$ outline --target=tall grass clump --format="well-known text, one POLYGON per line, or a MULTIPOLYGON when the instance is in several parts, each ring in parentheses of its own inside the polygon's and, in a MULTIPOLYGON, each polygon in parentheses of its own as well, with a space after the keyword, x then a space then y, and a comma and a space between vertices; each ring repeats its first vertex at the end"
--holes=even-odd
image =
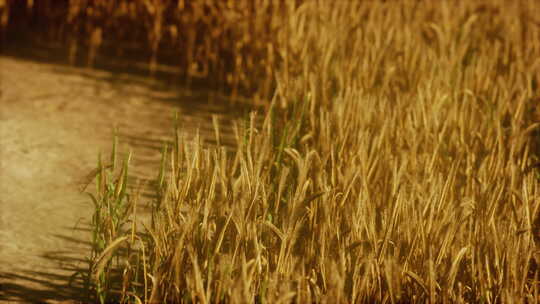
MULTIPOLYGON (((153 303, 245 303, 407 303, 411 302, 476 303, 538 302, 539 291, 537 245, 539 234, 539 124, 540 30, 534 12, 540 10, 536 2, 479 1, 443 2, 316 1, 284 2, 286 16, 276 37, 283 60, 275 66, 276 88, 267 113, 252 114, 248 124, 235 126, 235 149, 204 145, 199 137, 192 139, 176 128, 171 146, 165 147, 150 219, 116 236, 101 252, 110 252, 125 263, 115 267, 123 274, 121 287, 104 284, 95 276, 93 282, 120 294, 123 300, 153 303), (125 246, 133 251, 111 250, 125 246), (265 121, 256 124, 259 114, 265 121)), ((216 123, 216 143, 220 142, 220 128, 216 123)))

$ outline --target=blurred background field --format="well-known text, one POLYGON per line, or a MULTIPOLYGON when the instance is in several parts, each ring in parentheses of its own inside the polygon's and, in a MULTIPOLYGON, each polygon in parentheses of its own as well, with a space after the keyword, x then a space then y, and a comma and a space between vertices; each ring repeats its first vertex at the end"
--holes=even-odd
MULTIPOLYGON (((246 95, 270 99, 277 89, 280 93, 292 91, 289 87, 303 79, 302 87, 315 80, 323 103, 328 103, 332 93, 353 88, 391 93, 414 92, 419 83, 433 75, 418 72, 444 69, 453 81, 464 81, 467 76, 478 86, 495 81, 494 77, 511 74, 511 64, 515 59, 534 67, 537 44, 535 33, 539 25, 536 1, 498 2, 476 1, 446 1, 439 3, 420 1, 379 2, 375 1, 278 1, 274 0, 204 1, 156 0, 126 1, 75 0, 9 1, 0 2, 2 35, 7 47, 17 41, 34 43, 41 46, 62 49, 58 54, 64 62, 90 66, 126 61, 123 67, 155 74, 162 71, 188 85, 197 79, 206 89, 223 89, 234 95, 240 90, 246 95), (498 54, 494 73, 474 73, 478 58, 488 49, 498 54), (277 88, 278 81, 284 89, 277 88)), ((529 80, 534 87, 537 81, 536 76, 529 80)))
POLYGON ((92 223, 92 241, 87 270, 77 274, 97 302, 112 299, 125 302, 338 303, 390 303, 429 302, 474 303, 539 302, 538 278, 540 125, 540 3, 530 0, 418 1, 236 0, 35 1, 2 1, 2 38, 8 54, 40 50, 66 64, 101 69, 112 68, 153 76, 167 84, 221 93, 225 105, 248 104, 252 114, 240 110, 238 120, 223 124, 214 118, 201 139, 177 126, 163 139, 161 164, 151 179, 154 197, 137 196, 137 189, 128 187, 131 154, 118 155, 116 143, 111 154, 101 158, 94 173, 95 190, 89 194, 95 208, 92 223), (149 220, 143 225, 137 223, 137 207, 142 201, 149 206, 149 220))

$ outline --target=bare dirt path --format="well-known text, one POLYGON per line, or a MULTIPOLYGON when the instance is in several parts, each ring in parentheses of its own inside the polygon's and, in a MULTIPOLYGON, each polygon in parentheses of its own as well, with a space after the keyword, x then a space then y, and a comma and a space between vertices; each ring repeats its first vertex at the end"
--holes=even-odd
POLYGON ((226 138, 231 141, 231 121, 240 115, 227 109, 218 101, 209 102, 208 94, 198 94, 164 86, 155 81, 115 72, 98 71, 38 62, 0 55, 0 292, 0 302, 50 303, 66 301, 85 301, 78 286, 68 286, 69 277, 76 271, 87 267, 85 259, 88 254, 90 237, 88 224, 93 212, 89 198, 79 191, 87 174, 96 167, 97 153, 102 150, 107 157, 111 147, 113 127, 118 127, 121 150, 133 150, 134 178, 151 181, 160 158, 159 149, 172 130, 174 110, 179 111, 182 123, 187 131, 193 133, 199 126, 203 137, 212 130, 212 116, 216 115, 222 123, 226 138))

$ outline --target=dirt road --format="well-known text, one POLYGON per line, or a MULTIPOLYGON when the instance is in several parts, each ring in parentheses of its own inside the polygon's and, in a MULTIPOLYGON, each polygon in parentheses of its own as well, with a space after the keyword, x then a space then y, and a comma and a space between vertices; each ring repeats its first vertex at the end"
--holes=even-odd
POLYGON ((212 116, 216 115, 223 123, 223 133, 230 133, 231 121, 239 117, 238 113, 225 108, 214 96, 211 102, 208 94, 199 94, 162 85, 158 81, 116 72, 99 71, 40 62, 1 55, 0 61, 0 302, 17 302, 50 303, 66 301, 83 301, 84 297, 77 285, 68 287, 68 281, 75 271, 85 269, 90 237, 88 224, 92 214, 91 201, 79 190, 88 173, 95 168, 98 152, 102 151, 107 157, 112 143, 112 129, 118 127, 121 151, 133 150, 133 177, 143 180, 151 180, 157 173, 156 168, 160 158, 159 149, 172 130, 174 110, 179 111, 182 123, 188 133, 194 133, 199 126, 203 135, 212 131, 212 116))

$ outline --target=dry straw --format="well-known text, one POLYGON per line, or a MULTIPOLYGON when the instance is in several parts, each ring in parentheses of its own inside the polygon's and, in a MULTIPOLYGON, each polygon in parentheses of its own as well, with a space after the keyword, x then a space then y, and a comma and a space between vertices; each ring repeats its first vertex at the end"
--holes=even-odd
MULTIPOLYGON (((145 20, 139 32, 148 36, 154 68, 162 44, 176 47, 186 76, 216 72, 217 78, 234 88, 251 87, 262 96, 274 96, 261 125, 253 117, 243 125, 237 123, 235 150, 219 147, 221 132, 215 123, 217 148, 187 139, 176 129, 174 144, 164 150, 157 201, 153 202, 152 217, 141 229, 138 225, 114 226, 131 221, 128 213, 104 213, 104 206, 134 206, 133 197, 124 195, 121 176, 105 181, 108 170, 100 170, 96 206, 96 234, 93 262, 101 277, 94 285, 101 302, 118 291, 123 301, 186 303, 264 303, 394 303, 401 302, 488 303, 537 302, 539 297, 537 249, 539 194, 538 182, 539 128, 533 110, 538 108, 540 64, 540 7, 536 1, 325 1, 243 1, 94 1, 94 11, 124 12, 121 18, 145 20), (113 269, 120 270, 124 280, 113 280, 113 269)), ((122 35, 112 16, 95 25, 103 28, 104 48, 108 37, 122 35)), ((84 24, 80 7, 72 22, 84 24)))

